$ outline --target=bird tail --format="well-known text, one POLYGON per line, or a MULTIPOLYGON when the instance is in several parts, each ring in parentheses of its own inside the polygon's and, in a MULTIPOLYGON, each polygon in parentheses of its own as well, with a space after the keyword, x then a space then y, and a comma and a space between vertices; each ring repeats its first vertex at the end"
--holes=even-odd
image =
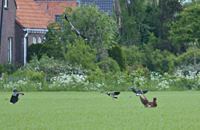
POLYGON ((112 98, 118 99, 118 97, 114 97, 112 98))
POLYGON ((67 17, 65 14, 65 19, 69 22, 70 22, 67 17))

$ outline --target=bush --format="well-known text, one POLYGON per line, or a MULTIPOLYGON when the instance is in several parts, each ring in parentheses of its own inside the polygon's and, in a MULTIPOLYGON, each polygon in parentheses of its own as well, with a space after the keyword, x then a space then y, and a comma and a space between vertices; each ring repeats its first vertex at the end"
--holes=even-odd
POLYGON ((126 70, 126 63, 124 55, 122 50, 120 46, 118 45, 113 46, 111 49, 108 50, 109 57, 113 58, 118 64, 120 68, 121 71, 126 70))
POLYGON ((139 62, 137 63, 142 64, 140 63, 144 64, 145 62, 145 53, 142 52, 139 48, 139 47, 132 45, 134 46, 124 47, 126 46, 122 47, 122 48, 125 58, 127 66, 131 66, 135 64, 135 62, 139 62))
MULTIPOLYGON (((175 63, 176 68, 177 67, 183 65, 195 64, 194 63, 194 47, 193 49, 192 47, 188 49, 187 52, 183 53, 182 54, 177 56, 175 63)), ((199 63, 200 61, 200 49, 196 48, 196 63, 199 63)))
POLYGON ((44 45, 40 43, 36 43, 38 44, 32 44, 28 47, 27 52, 27 61, 29 62, 32 58, 35 54, 39 60, 40 55, 39 57, 39 54, 40 48, 44 45))
POLYGON ((102 69, 101 70, 105 71, 103 72, 105 73, 110 72, 115 73, 121 70, 120 69, 120 68, 117 62, 111 58, 109 57, 108 56, 107 60, 102 61, 98 63, 97 64, 98 67, 102 69))
POLYGON ((95 66, 96 56, 96 49, 91 49, 90 46, 85 44, 85 41, 81 40, 83 41, 74 40, 76 41, 72 44, 68 41, 67 40, 67 44, 66 48, 68 49, 67 53, 65 53, 65 49, 63 46, 62 48, 65 59, 67 61, 71 64, 74 65, 81 65, 83 68, 88 69, 93 69, 97 66, 95 66))
POLYGON ((8 73, 6 74, 10 75, 16 71, 17 71, 18 68, 20 68, 20 64, 15 63, 17 64, 15 65, 11 64, 7 62, 3 63, 5 64, 0 64, 0 78, 3 72, 4 73, 8 73))

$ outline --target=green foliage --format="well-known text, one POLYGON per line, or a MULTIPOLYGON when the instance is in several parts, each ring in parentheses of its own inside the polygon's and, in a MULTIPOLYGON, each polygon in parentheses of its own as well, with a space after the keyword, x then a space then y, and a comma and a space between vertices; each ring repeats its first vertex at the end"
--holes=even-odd
POLYGON ((142 0, 138 1, 139 0, 130 0, 130 4, 127 3, 127 1, 119 0, 120 4, 121 11, 116 12, 122 15, 118 17, 121 17, 123 24, 121 25, 123 29, 123 34, 125 38, 123 39, 126 40, 121 42, 126 42, 125 46, 126 45, 140 45, 140 41, 141 37, 140 32, 140 27, 147 26, 142 23, 145 17, 145 9, 144 2, 146 1, 142 0))
POLYGON ((56 59, 62 59, 60 60, 64 59, 64 57, 61 49, 61 45, 59 44, 42 44, 39 43, 35 44, 31 44, 28 49, 27 54, 27 60, 28 62, 33 59, 32 58, 35 54, 38 58, 39 60, 43 55, 47 55, 49 57, 54 57, 56 59))
POLYGON ((110 72, 115 73, 121 70, 120 69, 120 68, 117 62, 111 58, 109 56, 108 59, 104 61, 98 62, 97 65, 100 69, 104 71, 104 73, 110 72))
POLYGON ((61 36, 61 27, 59 23, 60 22, 53 22, 55 23, 50 23, 48 27, 47 26, 48 31, 45 36, 46 37, 46 41, 45 39, 44 44, 53 45, 57 44, 61 44, 60 40, 59 39, 61 36))
POLYGON ((126 70, 126 63, 124 55, 122 50, 120 46, 118 45, 113 46, 112 48, 108 50, 109 57, 113 58, 116 62, 117 60, 117 62, 119 66, 121 71, 126 70))
MULTIPOLYGON (((185 65, 194 64, 194 48, 190 48, 186 51, 188 52, 182 53, 182 54, 177 56, 175 64, 177 66, 185 65)), ((200 63, 200 49, 198 48, 196 48, 196 63, 200 63)))
POLYGON ((180 50, 177 52, 181 53, 180 47, 181 47, 183 43, 187 48, 190 42, 194 42, 196 38, 197 40, 198 38, 198 43, 200 39, 199 38, 200 32, 199 30, 200 26, 199 24, 200 18, 199 14, 200 10, 200 5, 195 5, 194 7, 186 8, 185 8, 183 12, 182 12, 178 15, 179 19, 175 22, 173 22, 171 28, 170 32, 171 36, 170 35, 169 39, 172 40, 174 46, 175 46, 180 50))
POLYGON ((90 75, 87 76, 87 80, 91 83, 96 83, 94 82, 101 83, 105 82, 105 76, 103 72, 103 70, 101 70, 101 69, 97 67, 95 70, 90 72, 90 75))
POLYGON ((96 49, 91 49, 89 45, 85 45, 85 43, 82 39, 82 41, 75 40, 75 41, 72 45, 68 40, 67 43, 66 47, 67 49, 67 53, 65 53, 65 49, 66 48, 62 47, 64 58, 65 56, 65 60, 69 62, 70 64, 75 65, 82 65, 83 68, 87 69, 91 69, 95 68, 95 63, 94 63, 96 60, 96 49))
MULTIPOLYGON (((107 15, 109 14, 102 11, 97 11, 100 9, 96 6, 93 6, 93 4, 89 5, 84 4, 82 7, 76 8, 73 10, 67 7, 63 14, 66 14, 68 18, 73 24, 80 32, 80 33, 88 38, 86 44, 90 46, 91 49, 96 49, 97 53, 96 54, 97 58, 97 62, 99 62, 107 59, 107 53, 106 49, 110 46, 112 45, 112 41, 115 39, 114 35, 117 31, 117 28, 115 20, 107 15), (69 14, 69 11, 73 11, 71 12, 69 14)), ((65 20, 63 20, 64 27, 63 25, 63 27, 61 41, 65 44, 67 39, 70 43, 74 43, 75 40, 79 39, 83 40, 81 37, 76 35, 70 28, 71 28, 69 23, 65 20)))
POLYGON ((6 62, 2 64, 0 64, 0 75, 1 77, 2 73, 8 73, 6 74, 10 75, 16 71, 17 71, 17 70, 20 66, 21 65, 16 63, 15 65, 14 65, 7 62, 6 62))
POLYGON ((154 4, 148 3, 146 5, 146 9, 144 14, 145 16, 145 17, 142 23, 143 23, 143 25, 140 29, 141 37, 141 43, 148 43, 149 39, 149 37, 153 32, 155 36, 156 37, 158 38, 160 34, 159 35, 159 31, 161 27, 161 23, 159 18, 160 14, 160 9, 156 6, 154 4))
POLYGON ((139 47, 132 45, 134 46, 125 47, 124 45, 122 48, 125 59, 127 66, 131 66, 135 64, 135 62, 144 63, 145 59, 145 53, 142 52, 139 47))
POLYGON ((143 45, 143 53, 145 53, 145 57, 146 61, 143 63, 145 67, 146 65, 148 69, 155 72, 159 72, 163 74, 163 73, 167 72, 171 73, 172 72, 174 68, 175 56, 168 51, 166 50, 162 51, 157 49, 154 51, 153 44, 155 44, 156 39, 155 37, 151 35, 150 38, 150 39, 148 43, 143 45))
POLYGON ((49 51, 50 53, 51 49, 49 46, 49 45, 46 44, 46 45, 41 46, 40 50, 39 51, 38 57, 39 59, 44 55, 46 55, 50 57, 49 51))
POLYGON ((127 74, 130 75, 134 75, 130 73, 135 73, 134 76, 135 77, 139 77, 143 76, 148 77, 150 74, 150 72, 148 68, 146 67, 142 67, 144 66, 140 63, 136 61, 132 66, 127 66, 127 74), (140 72, 139 74, 138 76, 138 72, 140 72))
POLYGON ((80 75, 87 73, 87 71, 83 70, 82 66, 78 65, 74 66, 69 65, 68 62, 63 61, 54 59, 53 57, 51 58, 45 55, 44 54, 40 60, 38 60, 37 56, 34 56, 32 60, 29 63, 28 62, 24 68, 23 66, 14 73, 12 77, 18 77, 17 75, 19 75, 19 77, 25 77, 27 76, 27 71, 30 70, 34 71, 39 72, 43 71, 44 72, 46 77, 51 77, 59 75, 63 73, 66 74, 73 74, 71 73, 82 74, 80 75))
POLYGON ((168 51, 164 50, 164 51, 157 50, 153 52, 153 56, 152 60, 153 58, 152 62, 153 66, 152 65, 153 70, 151 71, 160 72, 162 74, 166 72, 172 73, 172 72, 174 69, 175 56, 168 51))
POLYGON ((43 71, 39 72, 31 71, 33 70, 28 70, 27 75, 28 73, 28 79, 32 81, 34 81, 38 83, 41 83, 41 86, 43 86, 45 79, 45 75, 43 71))
POLYGON ((40 50, 40 48, 44 45, 40 43, 36 43, 38 44, 32 44, 28 47, 27 52, 27 61, 29 62, 35 54, 39 59, 40 55, 39 57, 40 53, 39 54, 40 50))
POLYGON ((39 60, 43 55, 47 55, 49 57, 54 57, 56 59, 60 59, 60 60, 64 59, 64 58, 61 47, 63 47, 59 44, 47 44, 43 45, 40 49, 39 54, 39 60))

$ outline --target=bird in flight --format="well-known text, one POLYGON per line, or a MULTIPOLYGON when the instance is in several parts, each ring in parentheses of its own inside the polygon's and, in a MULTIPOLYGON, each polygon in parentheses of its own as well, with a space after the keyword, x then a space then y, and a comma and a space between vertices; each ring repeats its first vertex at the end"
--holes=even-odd
MULTIPOLYGON (((119 98, 114 95, 119 95, 120 93, 121 92, 117 92, 111 93, 107 92, 107 93, 104 94, 106 94, 114 99, 118 99, 119 98)), ((100 91, 100 93, 104 93, 103 91, 100 91)))
POLYGON ((66 15, 65 14, 65 19, 69 22, 72 30, 73 30, 85 40, 89 40, 79 32, 68 19, 66 15))
POLYGON ((20 95, 18 94, 23 95, 25 94, 15 89, 12 89, 13 93, 14 92, 11 97, 10 102, 11 104, 15 104, 19 99, 18 97, 20 95))
MULTIPOLYGON (((136 96, 140 96, 138 95, 142 94, 142 91, 138 89, 136 89, 132 87, 131 90, 132 92, 136 93, 136 96)), ((147 93, 148 91, 149 90, 145 90, 144 92, 143 90, 143 94, 147 93)))

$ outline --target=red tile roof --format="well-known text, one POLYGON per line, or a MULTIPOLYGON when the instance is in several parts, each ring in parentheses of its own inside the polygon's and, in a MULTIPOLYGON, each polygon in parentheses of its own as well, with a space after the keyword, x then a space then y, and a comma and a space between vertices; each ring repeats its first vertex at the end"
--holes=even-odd
POLYGON ((47 29, 47 26, 50 24, 48 23, 54 22, 54 21, 50 15, 49 15, 43 10, 39 7, 37 3, 36 3, 32 0, 15 0, 18 8, 16 11, 16 22, 23 28, 32 28, 43 29, 47 29))
POLYGON ((41 8, 42 9, 47 13, 55 20, 55 15, 61 15, 65 10, 65 8, 61 6, 71 7, 72 8, 76 8, 77 6, 77 5, 76 1, 35 1, 41 8))

